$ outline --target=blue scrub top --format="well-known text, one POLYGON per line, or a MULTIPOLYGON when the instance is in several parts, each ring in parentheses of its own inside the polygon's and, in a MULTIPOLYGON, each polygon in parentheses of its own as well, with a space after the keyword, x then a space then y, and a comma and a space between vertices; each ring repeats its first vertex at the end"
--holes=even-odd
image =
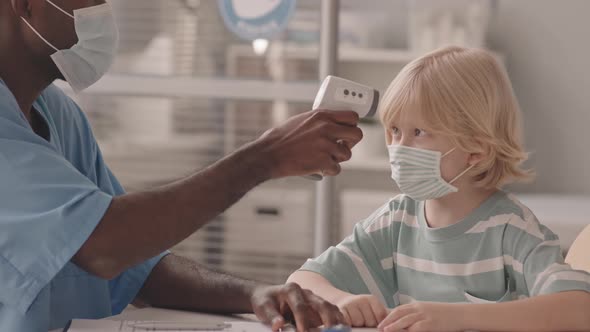
POLYGON ((35 102, 34 107, 46 121, 50 134, 49 142, 34 133, 18 106, 17 102, 2 80, 0 80, 0 331, 47 331, 65 326, 69 320, 76 318, 97 319, 120 313, 135 297, 153 268, 166 252, 128 270, 113 280, 107 281, 86 272, 70 261, 98 224, 114 196, 123 194, 124 190, 105 164, 87 119, 76 104, 54 85, 47 88, 35 102))

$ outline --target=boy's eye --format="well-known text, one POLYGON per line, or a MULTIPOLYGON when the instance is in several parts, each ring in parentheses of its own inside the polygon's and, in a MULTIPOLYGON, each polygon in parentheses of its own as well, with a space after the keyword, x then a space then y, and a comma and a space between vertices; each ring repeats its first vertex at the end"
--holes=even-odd
POLYGON ((394 136, 400 135, 399 134, 399 129, 396 127, 392 127, 391 132, 394 136))
POLYGON ((415 131, 415 136, 424 136, 426 133, 427 132, 422 129, 416 128, 415 131))

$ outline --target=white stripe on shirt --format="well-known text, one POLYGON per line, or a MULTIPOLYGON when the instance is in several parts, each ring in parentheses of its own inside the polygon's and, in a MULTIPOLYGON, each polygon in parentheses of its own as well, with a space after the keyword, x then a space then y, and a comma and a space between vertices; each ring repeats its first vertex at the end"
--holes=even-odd
POLYGON ((523 274, 523 263, 520 262, 509 255, 503 255, 504 261, 505 261, 505 265, 510 266, 512 266, 513 270, 522 274, 523 274))
POLYGON ((468 276, 488 272, 496 271, 504 269, 504 258, 500 256, 494 258, 476 261, 464 264, 437 263, 429 260, 416 258, 397 253, 394 256, 394 262, 399 266, 411 269, 416 271, 449 276, 468 276))
POLYGON ((393 223, 403 223, 410 227, 417 228, 419 227, 418 222, 416 217, 408 213, 404 210, 398 210, 389 215, 389 213, 378 218, 378 220, 369 224, 365 229, 366 233, 370 233, 391 227, 393 223))
POLYGON ((371 294, 378 297, 385 305, 387 302, 384 297, 376 282, 373 278, 368 268, 363 261, 362 258, 357 255, 347 247, 341 245, 337 245, 336 248, 340 250, 349 256, 371 294))
POLYGON ((546 289, 555 281, 559 280, 560 281, 575 281, 584 282, 590 286, 590 276, 580 271, 570 270, 568 271, 563 271, 552 274, 544 283, 540 290, 537 294, 543 294, 546 289))
POLYGON ((523 215, 524 219, 520 217, 512 218, 509 223, 514 226, 523 230, 529 234, 543 240, 546 238, 540 228, 540 224, 530 209, 524 205, 514 196, 514 195, 510 194, 506 196, 522 210, 523 215))
MULTIPOLYGON (((481 273, 489 272, 503 269, 505 265, 512 266, 515 271, 523 274, 523 264, 511 256, 507 255, 484 260, 476 261, 465 264, 458 264, 438 263, 430 260, 415 258, 406 255, 394 253, 395 260, 399 265, 413 270, 451 276, 466 276, 481 273)), ((393 269, 394 265, 394 257, 389 257, 381 260, 381 265, 384 270, 393 269)))
POLYGON ((483 221, 478 222, 478 223, 465 233, 484 233, 487 229, 507 224, 512 217, 517 215, 511 214, 502 214, 498 215, 493 215, 490 219, 483 221))
POLYGON ((530 288, 532 293, 535 294, 537 293, 535 291, 542 287, 546 284, 546 279, 551 275, 564 270, 571 270, 571 266, 567 264, 553 263, 544 270, 538 274, 532 287, 530 288))

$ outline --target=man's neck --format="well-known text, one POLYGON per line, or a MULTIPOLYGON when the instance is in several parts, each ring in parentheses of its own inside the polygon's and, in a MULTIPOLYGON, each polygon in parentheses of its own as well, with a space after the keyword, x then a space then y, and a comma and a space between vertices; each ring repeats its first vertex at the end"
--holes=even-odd
POLYGON ((426 201, 425 208, 425 214, 429 226, 435 228, 450 226, 464 219, 475 210, 484 202, 498 190, 496 189, 485 189, 472 187, 470 188, 459 188, 458 192, 450 194, 439 199, 426 201))
POLYGON ((7 32, 0 34, 0 77, 14 96, 21 110, 27 119, 31 120, 31 109, 34 102, 45 89, 52 83, 56 76, 55 73, 50 73, 47 68, 51 68, 51 58, 40 60, 34 58, 24 46, 7 32))
POLYGON ((35 70, 35 65, 17 60, 6 62, 3 56, 0 60, 0 62, 4 62, 0 66, 0 76, 14 96, 22 112, 29 121, 31 120, 31 111, 33 103, 39 96, 51 83, 54 79, 39 70, 35 70))

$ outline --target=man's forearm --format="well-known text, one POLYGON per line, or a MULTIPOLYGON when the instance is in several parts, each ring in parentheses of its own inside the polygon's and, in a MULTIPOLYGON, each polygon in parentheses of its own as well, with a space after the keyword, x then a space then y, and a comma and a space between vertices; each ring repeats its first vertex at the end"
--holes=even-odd
POLYGON ((590 294, 580 291, 546 295, 518 301, 492 304, 469 304, 461 305, 462 316, 465 321, 465 328, 470 330, 489 331, 590 331, 590 294))
POLYGON ((270 178, 270 169, 267 168, 268 162, 264 163, 260 159, 264 158, 256 145, 249 145, 198 173, 175 183, 152 190, 115 197, 103 218, 91 236, 74 257, 74 262, 90 272, 105 278, 112 278, 125 269, 143 261, 173 246, 196 231, 201 226, 221 213, 254 187, 270 178))
POLYGON ((238 278, 225 274, 211 271, 185 258, 170 254, 163 258, 154 269, 148 278, 138 296, 139 301, 156 307, 218 313, 252 313, 251 297, 256 286, 255 282, 238 278))

